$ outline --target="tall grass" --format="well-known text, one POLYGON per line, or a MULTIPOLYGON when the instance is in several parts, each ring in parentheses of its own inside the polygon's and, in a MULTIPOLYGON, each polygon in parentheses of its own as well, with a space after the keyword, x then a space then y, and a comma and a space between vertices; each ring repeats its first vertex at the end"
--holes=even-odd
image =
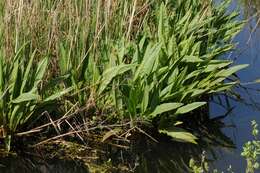
MULTIPOLYGON (((118 120, 131 121, 132 126, 136 126, 135 121, 140 120, 150 122, 162 133, 166 133, 177 140, 186 141, 196 143, 196 137, 184 130, 174 126, 180 123, 177 118, 206 104, 203 98, 217 92, 224 92, 232 88, 238 81, 227 83, 223 82, 239 70, 245 67, 245 65, 230 67, 232 61, 222 60, 220 57, 233 48, 232 38, 240 31, 242 24, 234 21, 238 13, 227 14, 225 9, 229 6, 227 1, 217 7, 210 1, 196 1, 190 0, 186 1, 132 0, 127 1, 111 0, 59 0, 53 1, 49 0, 29 1, 19 0, 1 1, 1 19, 3 20, 1 42, 1 53, 4 64, 15 61, 21 47, 26 43, 30 45, 22 48, 24 56, 20 60, 40 66, 45 57, 49 60, 45 74, 39 80, 43 81, 41 86, 52 90, 42 90, 39 85, 34 85, 41 96, 55 95, 50 97, 53 101, 73 89, 72 93, 60 100, 65 111, 70 109, 72 105, 78 105, 78 108, 86 108, 84 116, 94 116, 87 111, 92 108, 96 114, 102 110, 102 116, 108 118, 112 116, 118 120), (33 53, 34 59, 29 60, 33 53)), ((19 99, 19 94, 3 104, 3 108, 14 102, 13 99, 19 99)), ((19 125, 14 128, 10 127, 14 133, 19 131, 19 125)), ((3 80, 8 81, 9 77, 3 72, 3 80)), ((6 113, 1 110, 0 117, 5 117, 6 113)), ((10 119, 0 124, 11 124, 10 119)), ((26 100, 22 103, 31 104, 31 100, 26 100)), ((29 84, 34 82, 35 78, 30 78, 29 84)), ((7 88, 15 84, 7 82, 7 88)), ((18 68, 24 69, 29 65, 25 65, 18 68)), ((25 122, 18 120, 20 125, 25 122)), ((27 117, 22 110, 20 113, 27 117)), ((31 66, 33 72, 36 68, 31 66)))

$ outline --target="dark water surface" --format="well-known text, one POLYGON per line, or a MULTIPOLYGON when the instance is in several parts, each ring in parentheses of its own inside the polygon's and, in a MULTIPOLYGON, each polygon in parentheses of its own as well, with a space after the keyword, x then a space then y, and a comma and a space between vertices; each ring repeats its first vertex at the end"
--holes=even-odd
MULTIPOLYGON (((236 50, 228 56, 237 64, 249 64, 250 66, 246 69, 238 73, 238 75, 241 81, 247 89, 237 89, 238 93, 246 100, 240 103, 236 101, 231 101, 230 106, 235 108, 232 112, 225 120, 226 124, 232 124, 236 126, 235 128, 224 128, 223 130, 233 141, 236 145, 236 149, 231 150, 227 150, 219 152, 219 159, 215 162, 215 166, 221 170, 225 170, 230 164, 235 172, 239 173, 245 172, 246 162, 240 155, 242 148, 243 144, 249 140, 252 140, 251 129, 250 125, 252 120, 256 120, 257 123, 260 124, 260 91, 256 91, 260 89, 260 84, 246 85, 247 82, 251 82, 255 80, 260 78, 260 17, 259 13, 260 11, 260 0, 234 0, 230 8, 230 12, 235 9, 239 9, 241 13, 239 17, 240 20, 249 20, 241 33, 235 38, 235 42, 239 43, 236 50), (246 104, 252 104, 250 106, 246 104)), ((218 115, 226 111, 215 103, 211 103, 210 108, 211 117, 212 116, 218 115)))
POLYGON ((55 160, 49 160, 37 159, 35 158, 33 159, 29 157, 28 158, 24 157, 8 157, 3 159, 2 159, 0 163, 0 172, 3 173, 89 173, 88 168, 78 162, 73 161, 55 160))
MULTIPOLYGON (((226 104, 224 95, 220 97, 223 106, 233 108, 232 112, 224 119, 225 123, 224 129, 222 123, 212 122, 208 119, 203 121, 209 126, 203 126, 199 124, 194 124, 200 128, 196 131, 202 135, 202 139, 200 145, 196 146, 191 144, 176 143, 165 140, 159 143, 140 140, 137 145, 125 154, 124 152, 115 152, 115 157, 120 157, 123 162, 127 163, 127 158, 131 160, 131 168, 134 172, 143 173, 155 173, 159 172, 164 173, 187 172, 187 164, 191 156, 199 159, 204 150, 207 156, 213 161, 210 161, 217 169, 225 171, 231 164, 234 172, 239 173, 245 172, 246 161, 240 155, 244 143, 252 139, 250 122, 255 119, 260 125, 260 90, 260 84, 246 85, 248 83, 260 78, 260 25, 256 14, 260 8, 260 0, 234 0, 229 10, 239 9, 241 13, 238 20, 250 19, 241 33, 236 37, 234 41, 239 43, 236 50, 226 56, 233 60, 237 64, 251 64, 248 68, 238 73, 240 80, 247 89, 237 88, 237 91, 244 100, 240 102, 228 99, 230 103, 226 104)), ((35 173, 33 172, 46 173, 58 172, 65 173, 85 173, 89 172, 87 168, 83 166, 79 163, 74 161, 67 161, 53 160, 47 161, 39 159, 23 158, 11 158, 0 159, 0 173, 35 173)), ((216 96, 209 106, 209 116, 212 118, 225 114, 228 110, 217 104, 218 98, 216 96)))

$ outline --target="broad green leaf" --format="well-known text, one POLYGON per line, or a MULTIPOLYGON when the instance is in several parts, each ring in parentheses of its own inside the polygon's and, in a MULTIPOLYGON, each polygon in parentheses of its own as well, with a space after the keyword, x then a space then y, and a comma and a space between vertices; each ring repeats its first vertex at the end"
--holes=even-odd
POLYGON ((195 109, 196 109, 206 104, 208 102, 193 102, 195 103, 188 104, 179 108, 176 112, 175 114, 177 115, 178 114, 184 114, 194 110, 195 109))
POLYGON ((71 64, 70 59, 70 57, 63 44, 60 44, 60 52, 59 65, 61 72, 62 75, 66 74, 70 68, 71 64))
POLYGON ((209 90, 207 89, 197 89, 193 91, 191 97, 195 97, 201 95, 207 91, 209 90))
POLYGON ((3 93, 4 87, 4 65, 2 56, 0 54, 0 98, 3 93))
POLYGON ((93 56, 89 55, 89 56, 84 57, 84 61, 81 62, 81 64, 79 64, 77 70, 75 71, 83 71, 83 66, 87 68, 89 70, 85 70, 84 76, 86 80, 87 79, 91 77, 92 82, 95 83, 99 80, 100 76, 100 72, 97 66, 97 64, 93 56), (80 69, 82 70, 79 70, 80 69))
POLYGON ((35 81, 34 86, 37 86, 38 84, 43 78, 47 68, 48 63, 48 59, 47 57, 45 58, 41 61, 39 62, 35 77, 35 81))
POLYGON ((31 56, 31 57, 27 65, 24 75, 21 88, 20 92, 22 93, 24 91, 25 87, 25 86, 28 82, 28 78, 31 70, 32 70, 32 66, 33 62, 36 52, 36 49, 31 56))
POLYGON ((196 56, 184 56, 183 61, 186 62, 196 63, 203 62, 203 60, 196 56))
POLYGON ((132 65, 122 64, 124 65, 120 65, 115 67, 110 68, 104 72, 104 73, 102 77, 101 82, 99 89, 99 94, 101 94, 107 87, 111 82, 113 79, 114 78, 120 75, 121 75, 135 67, 135 65, 131 64, 132 65))
POLYGON ((14 63, 15 62, 19 61, 19 59, 23 56, 20 55, 24 49, 30 42, 31 41, 28 41, 24 43, 19 49, 15 51, 15 55, 12 59, 14 63))
POLYGON ((183 129, 179 128, 172 128, 169 130, 170 129, 164 130, 159 130, 159 132, 167 135, 173 138, 173 140, 175 140, 181 142, 186 142, 190 143, 197 144, 196 139, 197 141, 197 137, 192 134, 188 132, 183 129))
POLYGON ((73 90, 73 87, 69 87, 71 88, 68 88, 64 90, 60 91, 56 91, 56 93, 52 95, 45 99, 44 98, 44 103, 48 102, 53 101, 59 98, 73 90))
POLYGON ((174 110, 182 106, 184 104, 180 103, 166 103, 162 104, 156 107, 154 111, 150 114, 153 118, 154 117, 160 114, 174 110))
POLYGON ((166 6, 162 3, 161 2, 159 17, 158 32, 158 37, 160 42, 165 43, 164 37, 166 33, 167 35, 167 29, 169 28, 168 23, 168 17, 166 11, 167 13, 166 6))
POLYGON ((178 67, 177 67, 175 68, 174 68, 170 75, 168 79, 168 85, 173 83, 177 80, 178 74, 179 76, 180 71, 178 67))
POLYGON ((152 71, 154 67, 154 65, 156 61, 159 57, 159 55, 161 48, 161 44, 154 44, 156 45, 149 44, 147 48, 143 59, 142 62, 138 68, 134 76, 134 79, 132 80, 136 81, 137 78, 145 75, 149 75, 152 71))
POLYGON ((26 102, 30 101, 37 100, 41 97, 39 95, 29 92, 27 93, 23 93, 18 97, 16 99, 12 100, 12 103, 18 104, 19 103, 26 102))
POLYGON ((21 87, 19 82, 20 78, 19 77, 20 73, 19 64, 18 62, 14 62, 14 66, 11 74, 11 86, 12 84, 11 91, 12 95, 11 99, 15 98, 20 94, 19 90, 20 92, 20 87, 21 87))
POLYGON ((226 67, 232 63, 231 61, 226 61, 222 60, 220 61, 211 61, 210 64, 209 63, 206 67, 206 69, 204 69, 204 72, 211 72, 216 70, 219 69, 226 67))
MULTIPOLYGON (((16 115, 15 116, 13 123, 12 130, 13 128, 14 132, 16 131, 18 126, 19 126, 20 122, 22 125, 22 120, 23 118, 28 116, 26 111, 23 111, 27 108, 25 106, 27 105, 19 105, 18 104, 19 108, 16 115)), ((31 113, 33 113, 32 111, 31 113)))
POLYGON ((146 84, 145 88, 144 86, 144 93, 142 101, 142 113, 146 112, 147 106, 148 108, 149 100, 149 95, 150 89, 149 85, 146 84))
POLYGON ((46 85, 44 85, 43 90, 51 90, 57 86, 58 85, 62 83, 68 79, 71 75, 69 74, 65 75, 61 75, 55 78, 50 79, 46 85))
POLYGON ((234 86, 239 83, 237 82, 229 82, 231 83, 226 83, 222 85, 219 86, 210 92, 211 93, 217 93, 229 90, 234 86))
POLYGON ((171 91, 174 85, 174 83, 173 83, 171 84, 170 84, 166 87, 160 92, 160 98, 165 98, 163 97, 167 96, 167 94, 171 93, 171 91))
POLYGON ((224 70, 222 70, 216 74, 216 77, 224 77, 226 78, 240 70, 245 68, 249 66, 248 64, 244 64, 240 65, 237 65, 224 70))
POLYGON ((11 149, 11 145, 12 137, 13 136, 9 135, 7 136, 6 136, 4 140, 6 150, 8 153, 11 149))
POLYGON ((175 35, 172 35, 168 43, 168 55, 169 57, 174 56, 172 57, 178 58, 179 56, 179 52, 176 39, 175 35))
POLYGON ((16 124, 15 124, 17 117, 18 119, 19 109, 21 109, 21 106, 23 105, 19 104, 17 106, 16 104, 10 113, 9 112, 8 118, 9 120, 8 125, 11 130, 13 131, 17 130, 15 128, 16 124))

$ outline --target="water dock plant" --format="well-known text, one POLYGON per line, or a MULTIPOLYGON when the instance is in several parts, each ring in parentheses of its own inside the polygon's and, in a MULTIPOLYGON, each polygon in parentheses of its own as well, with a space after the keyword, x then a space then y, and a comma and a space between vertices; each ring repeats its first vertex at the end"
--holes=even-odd
POLYGON ((139 118, 147 120, 157 120, 157 125, 160 131, 169 135, 178 140, 182 140, 196 143, 194 136, 178 128, 174 128, 174 124, 177 123, 178 117, 206 104, 201 96, 203 96, 218 92, 226 91, 236 84, 236 82, 225 83, 223 81, 239 70, 244 68, 248 65, 240 65, 227 68, 232 62, 227 60, 222 60, 218 58, 227 51, 231 50, 233 46, 230 41, 236 32, 240 31, 241 23, 231 22, 236 16, 236 12, 227 16, 224 11, 226 4, 222 4, 216 9, 209 7, 203 8, 201 2, 187 3, 181 2, 174 4, 173 10, 171 10, 173 4, 169 2, 165 4, 163 3, 155 11, 156 15, 150 17, 149 21, 154 21, 156 25, 144 24, 148 34, 143 34, 139 41, 130 48, 133 52, 132 55, 125 54, 124 57, 133 57, 130 64, 120 63, 105 70, 101 77, 101 81, 98 94, 105 93, 109 95, 117 110, 122 110, 122 114, 132 119, 139 118), (155 36, 151 36, 153 31, 157 31, 155 36), (229 23, 227 26, 223 23, 229 23), (121 105, 115 104, 120 102, 121 105), (185 9, 185 13, 181 12, 185 9), (220 16, 214 14, 219 14, 220 16))
POLYGON ((224 1, 219 5, 215 5, 211 0, 197 1, 189 0, 185 1, 135 0, 126 1, 110 0, 106 1, 98 0, 65 0, 19 1, 11 0, 1 2, 1 15, 4 25, 1 25, 0 90, 0 124, 8 147, 10 142, 10 135, 21 131, 23 123, 28 123, 28 119, 39 116, 43 111, 51 112, 45 105, 51 101, 55 101, 69 91, 72 91, 60 100, 60 109, 54 114, 58 121, 45 122, 48 126, 59 127, 63 123, 67 124, 71 130, 81 137, 78 133, 88 131, 91 123, 95 118, 96 129, 100 129, 102 122, 131 124, 131 128, 137 127, 140 122, 155 127, 158 132, 166 134, 178 141, 196 143, 197 136, 187 129, 180 128, 178 125, 182 124, 181 118, 191 116, 194 110, 206 105, 209 97, 215 93, 227 92, 240 81, 232 75, 248 65, 232 65, 232 61, 224 59, 225 54, 234 48, 233 38, 241 29, 242 23, 235 21, 238 12, 226 13, 230 1, 224 1), (82 120, 71 123, 65 116, 75 110, 74 115, 82 120), (51 90, 45 90, 46 86, 51 86, 51 90), (37 108, 41 108, 41 112, 36 112, 37 108), (24 46, 28 41, 30 46, 24 46))

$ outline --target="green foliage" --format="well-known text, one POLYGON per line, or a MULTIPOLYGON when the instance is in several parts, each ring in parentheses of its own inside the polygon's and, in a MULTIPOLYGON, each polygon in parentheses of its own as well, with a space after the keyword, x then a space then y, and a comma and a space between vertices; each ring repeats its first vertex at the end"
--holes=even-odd
POLYGON ((25 50, 26 44, 16 53, 16 55, 10 59, 0 56, 0 121, 0 125, 3 131, 3 136, 0 136, 5 139, 7 149, 10 150, 11 137, 16 131, 20 127, 21 127, 35 116, 34 114, 38 108, 51 103, 58 98, 64 94, 68 92, 68 91, 59 92, 46 98, 47 93, 42 91, 40 86, 41 86, 43 82, 44 76, 46 72, 48 64, 48 58, 43 58, 40 62, 34 63, 35 55, 35 51, 30 54, 30 58, 25 58, 26 54, 25 50))
MULTIPOLYGON (((157 119, 159 128, 162 132, 176 137, 173 131, 166 132, 166 129, 173 127, 178 118, 206 104, 206 102, 200 102, 203 96, 208 96, 213 93, 226 91, 232 88, 237 82, 224 83, 224 81, 238 71, 246 67, 248 65, 239 65, 228 68, 232 61, 220 60, 219 57, 232 49, 233 45, 230 42, 242 25, 233 21, 238 13, 226 14, 227 2, 218 7, 214 7, 210 2, 205 10, 201 2, 193 3, 189 1, 174 3, 170 1, 166 3, 155 3, 153 7, 156 15, 150 17, 145 24, 146 30, 139 35, 141 39, 130 44, 128 43, 123 45, 118 52, 124 52, 123 50, 132 50, 126 51, 123 57, 132 57, 129 64, 118 63, 103 72, 100 79, 99 94, 106 98, 106 102, 113 102, 117 110, 120 110, 122 115, 129 117, 133 120, 136 118, 151 120, 157 119), (157 24, 151 26, 149 21, 153 21, 157 24), (157 35, 154 35, 153 31, 158 31, 157 35)), ((181 134, 178 131, 178 137, 183 137, 186 142, 187 136, 186 132, 181 134)), ((188 140, 194 142, 194 135, 191 139, 188 140)))
POLYGON ((10 141, 10 135, 15 132, 18 126, 25 123, 31 117, 34 112, 36 108, 37 103, 41 101, 41 97, 38 90, 39 83, 43 80, 43 76, 46 70, 48 62, 47 58, 43 59, 38 65, 36 69, 32 66, 35 53, 32 54, 28 62, 22 58, 23 48, 22 48, 17 52, 16 56, 9 61, 1 55, 0 60, 0 71, 1 75, 0 80, 0 98, 1 96, 0 105, 0 123, 4 130, 4 138, 10 141))
POLYGON ((260 147, 260 141, 258 139, 258 123, 257 125, 256 121, 252 121, 252 134, 254 138, 255 139, 244 144, 243 151, 241 154, 247 161, 247 168, 246 173, 254 173, 255 171, 255 170, 259 169, 259 165, 260 147))
MULTIPOLYGON (((48 110, 45 105, 54 101, 63 95, 73 90, 73 94, 62 100, 62 108, 66 111, 71 109, 70 105, 77 105, 79 109, 83 107, 94 107, 97 113, 99 108, 106 114, 105 118, 109 118, 113 115, 116 120, 131 121, 134 126, 136 120, 152 122, 159 132, 164 133, 179 141, 196 143, 196 137, 184 129, 175 128, 182 117, 187 115, 191 116, 196 110, 205 106, 208 98, 214 93, 227 92, 239 82, 233 75, 248 65, 231 66, 233 61, 223 60, 223 56, 234 48, 232 38, 240 31, 242 24, 234 20, 239 15, 235 12, 227 14, 228 0, 216 7, 212 1, 177 0, 173 1, 149 0, 109 1, 96 0, 60 1, 52 1, 48 0, 27 2, 11 0, 13 3, 1 3, 0 7, 6 10, 0 15, 3 19, 7 20, 1 28, 5 34, 1 34, 0 48, 3 55, 0 59, 0 98, 1 123, 8 134, 15 133, 21 124, 26 123, 34 114, 38 107, 48 110), (31 50, 38 50, 33 52, 20 47, 27 42, 31 43, 31 50), (43 85, 42 81, 45 77, 47 82, 43 85)), ((83 111, 82 115, 86 115, 83 111)))

